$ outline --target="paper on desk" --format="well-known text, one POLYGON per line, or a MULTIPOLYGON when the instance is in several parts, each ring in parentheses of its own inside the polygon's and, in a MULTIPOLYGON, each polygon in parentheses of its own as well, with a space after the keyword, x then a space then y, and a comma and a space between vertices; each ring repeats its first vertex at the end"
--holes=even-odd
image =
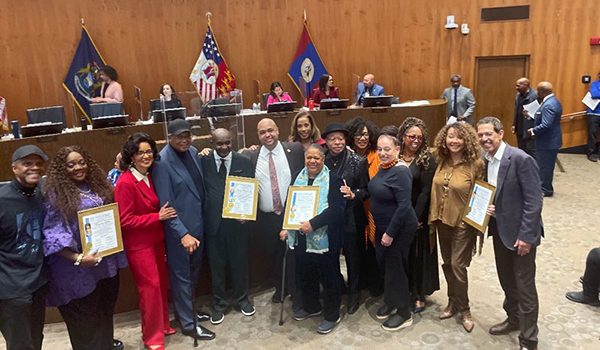
POLYGON ((590 92, 588 92, 585 96, 582 101, 586 106, 593 110, 595 110, 599 103, 600 103, 600 99, 593 99, 590 92))
POLYGON ((453 124, 457 122, 457 118, 454 116, 450 116, 448 120, 447 121, 447 125, 453 124))
POLYGON ((534 101, 528 104, 523 106, 524 110, 525 110, 528 112, 528 116, 525 117, 528 119, 533 119, 535 116, 535 114, 538 110, 540 106, 539 102, 536 100, 534 100, 534 101))

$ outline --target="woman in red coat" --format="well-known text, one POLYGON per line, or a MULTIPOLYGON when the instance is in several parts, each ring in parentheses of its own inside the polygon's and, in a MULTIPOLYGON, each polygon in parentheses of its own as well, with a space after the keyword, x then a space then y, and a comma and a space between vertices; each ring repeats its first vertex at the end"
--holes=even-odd
POLYGON ((164 341, 165 335, 175 334, 175 329, 170 327, 167 297, 167 271, 165 259, 165 251, 164 234, 161 222, 177 216, 174 208, 169 208, 167 203, 159 209, 159 201, 155 192, 150 173, 153 162, 158 156, 155 141, 148 135, 144 133, 135 133, 129 137, 122 149, 121 167, 127 170, 121 176, 115 190, 115 202, 119 204, 120 220, 125 250, 133 276, 139 292, 139 303, 142 319, 142 339, 148 349, 164 349, 164 341))

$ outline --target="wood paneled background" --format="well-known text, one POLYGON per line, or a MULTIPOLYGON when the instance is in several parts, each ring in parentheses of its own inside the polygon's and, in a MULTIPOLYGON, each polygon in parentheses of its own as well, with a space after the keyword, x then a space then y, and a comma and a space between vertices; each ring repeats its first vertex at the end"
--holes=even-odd
POLYGON ((461 73, 464 86, 475 87, 475 58, 485 56, 530 55, 530 77, 534 84, 544 79, 552 82, 566 113, 584 110, 581 100, 589 87, 581 83, 581 76, 588 74, 595 78, 600 69, 600 47, 590 47, 590 36, 600 36, 600 22, 597 17, 598 0, 425 0, 421 1, 403 0, 222 0, 218 1, 196 0, 19 0, 0 0, 0 95, 7 99, 9 118, 25 123, 25 109, 64 104, 72 121, 70 102, 61 86, 80 37, 80 17, 85 18, 86 25, 105 60, 118 70, 125 94, 125 108, 133 117, 135 113, 133 85, 141 86, 146 110, 148 99, 155 98, 162 83, 169 82, 178 90, 192 90, 188 76, 199 54, 206 29, 206 11, 213 12, 212 25, 221 50, 236 78, 237 86, 244 90, 246 107, 252 103, 252 79, 259 79, 265 91, 272 80, 279 80, 287 90, 297 95, 287 75, 302 28, 302 11, 306 9, 310 31, 326 67, 334 76, 343 97, 350 97, 355 83, 352 74, 374 73, 378 83, 385 86, 386 92, 399 96, 404 100, 437 98, 449 82, 450 74, 461 73), (480 7, 531 4, 531 20, 499 23, 480 23, 480 7), (454 13, 457 24, 468 23, 472 33, 464 37, 458 29, 444 30, 445 16, 454 13))

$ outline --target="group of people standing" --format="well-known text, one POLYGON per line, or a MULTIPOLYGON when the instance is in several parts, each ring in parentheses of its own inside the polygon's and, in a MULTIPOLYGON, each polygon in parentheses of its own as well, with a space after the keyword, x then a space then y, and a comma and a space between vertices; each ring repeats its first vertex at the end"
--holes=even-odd
POLYGON ((170 283, 176 319, 183 334, 202 340, 215 339, 215 334, 199 324, 205 320, 219 325, 232 304, 248 317, 256 312, 248 296, 248 234, 252 228, 269 252, 275 279, 274 303, 281 303, 291 293, 293 318, 298 321, 324 314, 316 332, 329 334, 341 320, 341 296, 347 294, 347 314, 354 314, 361 307, 361 291, 366 288, 374 297, 383 294, 383 303, 376 313, 386 331, 398 330, 412 325, 412 314, 426 311, 426 297, 439 289, 437 253, 437 237, 448 288, 448 305, 439 316, 443 320, 460 313, 462 326, 470 333, 475 325, 469 306, 467 269, 476 250, 477 231, 461 221, 474 183, 484 179, 497 187, 494 203, 489 209, 499 277, 506 296, 504 304, 508 319, 489 330, 493 334, 506 334, 519 328, 521 347, 531 349, 537 344, 537 293, 535 289, 535 251, 540 242, 542 189, 537 165, 531 156, 503 142, 504 129, 498 118, 483 118, 476 129, 463 121, 447 125, 436 135, 431 151, 428 130, 423 120, 408 117, 399 127, 387 126, 380 129, 370 121, 355 117, 344 125, 332 123, 321 133, 309 112, 299 112, 292 121, 289 142, 279 141, 279 128, 273 119, 263 118, 256 127, 260 144, 240 153, 233 151, 230 131, 216 128, 211 135, 212 149, 200 153, 192 145, 191 124, 178 118, 168 124, 168 144, 159 152, 153 138, 143 133, 131 134, 120 153, 119 168, 123 170, 114 187, 88 152, 77 146, 63 147, 49 163, 46 182, 40 183, 46 156, 37 146, 24 146, 14 153, 12 163, 15 180, 1 189, 1 214, 0 274, 6 283, 0 287, 0 317, 18 315, 24 322, 0 322, 9 348, 40 349, 44 305, 57 306, 66 322, 73 349, 110 349, 120 345, 113 338, 113 314, 119 286, 119 269, 129 265, 138 288, 143 342, 150 349, 163 349, 165 337, 177 331, 168 324, 167 289, 170 283), (118 202, 125 251, 104 257, 93 251, 83 255, 76 211, 118 202), (253 177, 260 182, 257 223, 221 218, 221 212, 226 175, 253 177), (296 230, 282 230, 289 185, 319 187, 318 215, 296 230), (193 301, 204 248, 208 251, 213 287, 213 314, 198 314, 193 301), (227 267, 231 270, 233 290, 228 298, 225 275, 227 267), (342 277, 339 256, 344 253, 348 280, 342 277), (324 305, 320 301, 320 284, 323 288, 324 305), (23 261, 17 268, 12 262, 23 261))

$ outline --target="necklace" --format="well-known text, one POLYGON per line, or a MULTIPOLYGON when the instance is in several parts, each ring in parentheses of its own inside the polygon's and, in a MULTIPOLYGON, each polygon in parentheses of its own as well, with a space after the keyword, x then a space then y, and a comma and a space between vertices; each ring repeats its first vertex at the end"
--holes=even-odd
POLYGON ((415 158, 415 155, 409 157, 409 156, 402 154, 401 153, 400 158, 403 160, 408 163, 412 162, 415 158))
POLYGON ((384 165, 383 164, 381 165, 382 169, 388 169, 394 166, 398 163, 398 159, 395 159, 395 160, 388 164, 384 165))
POLYGON ((80 195, 83 197, 88 199, 94 202, 95 206, 98 207, 103 205, 103 199, 96 194, 91 195, 87 194, 91 192, 91 189, 86 192, 81 191, 80 195))
POLYGON ((34 197, 37 192, 37 186, 32 193, 28 193, 20 189, 15 187, 16 190, 21 194, 28 197, 34 197))

